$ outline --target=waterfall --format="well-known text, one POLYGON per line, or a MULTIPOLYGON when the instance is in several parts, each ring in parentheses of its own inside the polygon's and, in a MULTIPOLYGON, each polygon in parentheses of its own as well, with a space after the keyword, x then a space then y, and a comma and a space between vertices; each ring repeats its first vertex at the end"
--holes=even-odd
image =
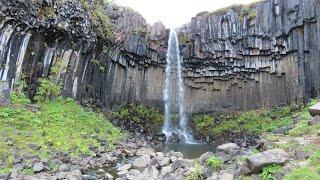
POLYGON ((165 115, 162 131, 165 135, 168 142, 172 141, 174 135, 177 135, 180 141, 187 143, 195 142, 192 137, 187 130, 188 123, 188 119, 186 115, 185 108, 184 95, 185 95, 183 78, 182 75, 182 64, 180 56, 179 45, 177 34, 174 30, 170 30, 170 34, 168 44, 168 48, 166 56, 166 67, 165 71, 166 75, 164 89, 164 93, 163 98, 165 105, 164 107, 165 115), (175 102, 179 103, 177 105, 179 112, 179 122, 177 125, 173 116, 175 111, 175 102))

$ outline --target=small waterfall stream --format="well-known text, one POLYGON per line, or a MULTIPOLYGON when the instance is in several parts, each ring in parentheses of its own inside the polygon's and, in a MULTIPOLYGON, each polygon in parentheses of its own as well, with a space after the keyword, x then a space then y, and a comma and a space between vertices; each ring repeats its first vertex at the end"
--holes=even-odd
POLYGON ((164 91, 163 99, 165 103, 165 117, 162 131, 165 135, 168 143, 169 142, 173 141, 174 136, 177 136, 181 142, 188 143, 193 143, 195 142, 192 136, 187 129, 188 123, 188 119, 185 110, 184 95, 185 97, 184 84, 182 74, 182 64, 180 56, 179 45, 177 34, 174 30, 171 29, 168 44, 168 48, 166 56, 166 61, 167 63, 165 72, 166 72, 165 84, 164 91), (176 118, 174 116, 178 110, 179 123, 176 122, 176 118), (177 111, 176 106, 178 109, 177 111))

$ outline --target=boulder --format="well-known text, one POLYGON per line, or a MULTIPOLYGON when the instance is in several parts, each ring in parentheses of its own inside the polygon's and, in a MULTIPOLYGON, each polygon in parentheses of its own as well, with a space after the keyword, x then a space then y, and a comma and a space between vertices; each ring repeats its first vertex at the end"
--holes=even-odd
POLYGON ((191 160, 181 159, 179 159, 175 161, 172 163, 172 170, 175 171, 176 169, 190 167, 193 165, 193 161, 191 160))
POLYGON ((133 165, 135 167, 139 168, 143 168, 147 166, 149 164, 150 160, 150 156, 151 155, 148 154, 144 155, 134 160, 133 165))
POLYGON ((139 149, 138 150, 136 153, 137 156, 140 156, 148 154, 148 155, 155 156, 154 150, 151 148, 145 147, 143 147, 139 149))
POLYGON ((228 173, 224 173, 220 175, 219 176, 218 178, 222 180, 233 180, 233 175, 228 173))
POLYGON ((288 156, 286 152, 281 149, 271 149, 273 150, 268 150, 261 153, 256 154, 246 159, 246 163, 245 163, 237 170, 236 175, 245 175, 255 173, 259 173, 262 169, 263 167, 274 164, 279 165, 285 164, 288 160, 288 156))
POLYGON ((227 154, 231 154, 234 153, 234 152, 239 150, 240 148, 237 144, 233 143, 225 143, 227 144, 219 145, 217 148, 217 152, 223 152, 227 154))
POLYGON ((312 126, 320 124, 320 116, 319 115, 315 115, 314 118, 313 116, 309 122, 309 125, 313 125, 312 126))
POLYGON ((150 166, 144 170, 143 173, 144 174, 148 176, 152 176, 150 177, 157 178, 159 176, 159 172, 157 168, 154 166, 150 166))
POLYGON ((111 174, 107 173, 105 173, 104 178, 104 180, 112 180, 113 178, 113 176, 111 174))
POLYGON ((309 108, 309 111, 312 116, 320 115, 320 102, 314 105, 309 108))
POLYGON ((123 165, 119 167, 118 168, 117 170, 119 171, 128 170, 133 166, 130 164, 126 164, 124 165, 123 165))
POLYGON ((67 174, 66 179, 73 180, 82 180, 82 174, 80 170, 79 169, 75 169, 77 170, 74 170, 67 174))
POLYGON ((34 172, 39 172, 44 170, 44 166, 42 162, 38 162, 34 164, 33 168, 34 172))
POLYGON ((204 165, 207 159, 214 155, 212 152, 207 152, 203 154, 199 157, 199 163, 202 165, 204 165))

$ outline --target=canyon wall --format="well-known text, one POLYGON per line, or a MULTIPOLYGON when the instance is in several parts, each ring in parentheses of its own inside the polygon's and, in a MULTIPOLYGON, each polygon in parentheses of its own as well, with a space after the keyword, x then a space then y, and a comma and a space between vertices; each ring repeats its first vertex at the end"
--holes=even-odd
POLYGON ((187 107, 189 111, 197 112, 224 109, 243 110, 252 109, 267 108, 283 104, 287 104, 302 97, 314 97, 319 95, 320 85, 320 58, 319 54, 320 46, 320 0, 270 0, 242 6, 235 6, 217 11, 212 13, 206 12, 199 13, 196 17, 192 18, 191 22, 181 28, 179 36, 185 68, 185 82, 187 89, 187 107))
MULTIPOLYGON (((102 34, 94 22, 96 17, 90 12, 93 1, 65 0, 0 0, 0 79, 8 84, 8 88, 15 89, 23 79, 27 84, 25 89, 30 96, 35 96, 40 78, 50 78, 63 86, 63 94, 76 99, 83 104, 92 103, 102 108, 108 108, 118 104, 139 103, 162 108, 163 87, 165 75, 166 53, 169 31, 160 22, 149 26, 142 16, 130 9, 109 4, 103 12, 108 15, 110 34, 102 34)), ((236 6, 211 13, 207 12, 200 13, 187 24, 179 29, 180 48, 184 67, 184 77, 186 93, 186 112, 200 112, 224 109, 231 110, 245 110, 271 107, 276 105, 287 104, 300 98, 318 96, 320 85, 319 53, 320 43, 320 2, 316 0, 271 0, 245 6, 236 6)))

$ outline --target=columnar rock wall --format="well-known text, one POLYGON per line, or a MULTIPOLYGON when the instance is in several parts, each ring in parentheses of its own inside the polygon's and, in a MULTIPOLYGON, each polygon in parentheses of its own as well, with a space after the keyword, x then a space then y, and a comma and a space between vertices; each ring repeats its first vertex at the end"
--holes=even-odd
POLYGON ((35 95, 39 84, 38 80, 42 77, 49 77, 62 84, 64 95, 75 98, 82 103, 93 103, 101 107, 106 107, 114 104, 141 103, 162 107, 162 90, 164 74, 165 55, 169 31, 159 22, 151 26, 137 13, 129 9, 112 5, 108 5, 105 11, 109 18, 111 35, 107 38, 102 39, 95 29, 91 15, 85 9, 84 4, 77 0, 55 1, 34 1, 0 0, 0 7, 0 77, 2 81, 8 81, 12 89, 22 79, 26 81, 28 85, 27 90, 31 96, 35 95))
MULTIPOLYGON (((108 5, 104 12, 109 16, 111 35, 108 37, 100 35, 93 23, 94 19, 87 9, 90 5, 78 0, 44 0, 38 1, 0 0, 0 80, 8 82, 10 88, 17 86, 15 82, 25 80, 28 85, 26 89, 31 96, 35 96, 40 77, 48 77, 62 84, 65 96, 73 97, 83 104, 92 103, 102 108, 116 104, 137 103, 162 107, 162 103, 166 53, 169 31, 160 23, 149 26, 142 16, 132 10, 114 5, 108 5)), ((320 0, 270 0, 247 6, 236 6, 212 13, 204 12, 193 18, 190 23, 179 29, 180 48, 184 66, 184 78, 186 89, 186 112, 200 112, 224 109, 231 110, 244 110, 270 107, 291 102, 303 97, 316 97, 319 93, 320 83, 318 79, 320 75, 319 53, 320 39, 320 0)))
POLYGON ((237 6, 211 13, 205 12, 199 14, 188 24, 181 28, 179 34, 185 67, 185 81, 187 88, 187 99, 188 111, 196 112, 217 110, 222 108, 240 110, 267 108, 282 104, 287 104, 301 97, 314 97, 319 95, 320 85, 320 58, 319 54, 320 46, 320 1, 316 0, 270 0, 243 6, 237 6))

